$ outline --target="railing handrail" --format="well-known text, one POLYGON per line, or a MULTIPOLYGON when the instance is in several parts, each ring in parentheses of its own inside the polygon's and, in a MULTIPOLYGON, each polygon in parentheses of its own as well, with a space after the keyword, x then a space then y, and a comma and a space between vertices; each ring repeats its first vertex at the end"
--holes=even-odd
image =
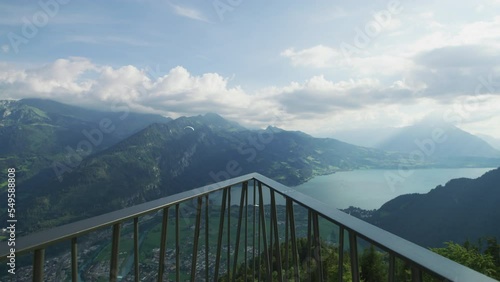
MULTIPOLYGON (((497 281, 482 274, 455 262, 391 233, 345 213, 313 198, 257 173, 252 173, 201 187, 130 207, 64 225, 35 233, 16 239, 16 254, 21 254, 30 251, 46 247, 58 242, 78 237, 98 229, 109 226, 160 210, 164 208, 233 186, 255 179, 276 192, 290 199, 294 202, 313 210, 320 215, 373 244, 402 258, 406 259, 427 270, 452 281, 497 281)), ((10 247, 3 243, 0 247, 0 259, 5 258, 9 253, 10 247)))
MULTIPOLYGON (((115 223, 122 222, 163 209, 165 207, 170 206, 210 193, 215 192, 229 186, 236 185, 256 178, 254 173, 249 174, 226 180, 161 198, 129 207, 93 217, 34 233, 28 235, 20 238, 16 238, 16 254, 21 254, 35 249, 42 248, 55 243, 84 235, 95 230, 114 225, 115 223)), ((6 257, 10 252, 10 247, 3 243, 0 247, 0 259, 6 257)))
POLYGON ((259 174, 255 178, 269 186, 277 192, 291 198, 296 202, 301 204, 314 210, 319 214, 337 224, 344 226, 346 229, 351 230, 364 239, 388 251, 392 252, 417 264, 428 270, 441 276, 451 281, 497 281, 489 277, 449 259, 435 253, 429 250, 369 223, 331 207, 320 201, 298 191, 285 186, 273 180, 259 174))

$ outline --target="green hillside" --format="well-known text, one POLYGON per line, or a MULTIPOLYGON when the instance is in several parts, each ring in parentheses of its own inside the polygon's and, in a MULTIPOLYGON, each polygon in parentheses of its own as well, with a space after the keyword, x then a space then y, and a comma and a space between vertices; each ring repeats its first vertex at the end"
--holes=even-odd
POLYGON ((411 194, 400 196, 386 203, 367 220, 380 227, 409 240, 426 247, 440 247, 445 241, 464 242, 469 239, 474 242, 480 238, 486 236, 500 238, 500 210, 497 205, 500 201, 500 168, 488 172, 476 179, 468 179, 464 178, 451 180, 444 186, 439 186, 425 194, 411 194))
POLYGON ((388 154, 382 151, 355 146, 332 139, 322 138, 315 138, 300 132, 290 132, 269 126, 266 130, 248 130, 215 114, 208 114, 203 116, 179 118, 166 124, 154 124, 109 148, 85 158, 74 167, 64 159, 55 162, 60 178, 53 176, 48 180, 35 183, 36 188, 24 197, 20 204, 18 216, 22 221, 27 232, 48 227, 114 210, 128 206, 251 172, 258 172, 289 185, 298 185, 317 175, 327 174, 342 170, 366 168, 396 167, 402 156, 397 154, 388 154))

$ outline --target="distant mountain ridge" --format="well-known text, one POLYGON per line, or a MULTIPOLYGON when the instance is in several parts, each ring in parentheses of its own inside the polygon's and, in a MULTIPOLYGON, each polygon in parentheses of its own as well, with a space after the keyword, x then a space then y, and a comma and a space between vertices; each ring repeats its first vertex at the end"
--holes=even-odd
MULTIPOLYGON (((87 154, 92 154, 111 146, 153 123, 166 123, 172 119, 157 115, 131 113, 126 107, 119 107, 114 111, 105 112, 81 108, 60 103, 55 101, 42 99, 24 99, 19 101, 9 100, 0 100, 0 167, 16 167, 18 172, 17 181, 21 182, 38 174, 50 177, 53 173, 50 167, 54 161, 65 158, 69 151, 85 150, 87 154), (103 125, 107 130, 103 132, 103 125)), ((4 183, 0 183, 0 192, 4 187, 4 183)))
POLYGON ((425 162, 430 166, 437 166, 444 167, 452 165, 465 167, 470 166, 477 166, 488 167, 500 165, 500 151, 493 147, 494 139, 490 138, 486 141, 451 124, 429 119, 423 121, 413 125, 399 128, 361 129, 355 132, 349 131, 340 132, 334 136, 351 143, 379 149, 386 151, 399 152, 406 154, 407 156, 425 162))
POLYGON ((495 158, 500 157, 500 152, 492 147, 485 141, 476 136, 462 130, 450 124, 442 123, 433 124, 422 123, 402 128, 395 134, 375 147, 380 149, 389 151, 410 152, 420 149, 419 144, 425 143, 425 140, 434 140, 435 150, 428 156, 435 159, 439 158, 456 157, 474 157, 495 158), (442 142, 435 141, 432 137, 438 133, 442 136, 442 142))
POLYGON ((37 176, 26 182, 30 193, 20 204, 18 216, 23 219, 26 229, 31 231, 56 225, 128 206, 251 172, 259 172, 288 185, 294 185, 304 182, 316 175, 327 174, 337 171, 361 168, 393 168, 402 160, 399 154, 389 154, 379 150, 355 146, 333 139, 313 137, 301 132, 292 132, 274 127, 257 130, 249 130, 216 114, 210 113, 204 115, 189 117, 181 117, 166 123, 154 123, 133 135, 109 147, 83 159, 74 166, 67 159, 75 159, 78 152, 72 152, 61 157, 54 162, 57 174, 53 172, 54 164, 49 171, 50 179, 44 178, 42 182, 37 176))
MULTIPOLYGON (((317 175, 328 174, 343 170, 378 168, 398 168, 402 162, 409 168, 426 167, 433 162, 416 162, 408 158, 407 154, 357 146, 329 138, 316 138, 299 131, 287 131, 270 125, 265 129, 249 130, 214 113, 189 117, 180 117, 174 120, 156 115, 147 115, 124 112, 102 112, 84 109, 46 100, 29 99, 17 101, 0 101, 0 140, 8 144, 0 154, 0 166, 5 167, 15 167, 19 174, 19 180, 25 191, 20 197, 18 218, 22 219, 23 230, 30 232, 110 211, 251 172, 258 172, 287 185, 298 185, 317 175), (94 148, 90 154, 83 143, 94 148)), ((0 194, 5 191, 5 184, 0 183, 0 194)), ((4 219, 6 211, 0 211, 0 220, 4 219)))
POLYGON ((475 134, 479 137, 490 144, 491 146, 497 150, 500 150, 500 139, 492 137, 492 136, 481 134, 475 134))
POLYGON ((443 186, 439 185, 428 193, 424 194, 409 194, 400 196, 386 203, 379 209, 372 213, 372 217, 364 218, 369 222, 404 238, 426 247, 440 247, 445 241, 453 241, 461 244, 467 239, 473 242, 482 237, 489 236, 500 238, 500 209, 498 205, 500 201, 500 167, 488 172, 476 179, 459 178, 451 180, 443 186))

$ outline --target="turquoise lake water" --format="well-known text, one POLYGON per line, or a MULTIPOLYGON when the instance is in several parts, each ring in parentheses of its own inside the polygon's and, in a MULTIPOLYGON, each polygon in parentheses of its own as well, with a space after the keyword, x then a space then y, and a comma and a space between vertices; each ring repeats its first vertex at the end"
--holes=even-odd
POLYGON ((342 172, 324 176, 318 176, 303 184, 293 188, 336 208, 342 209, 351 206, 359 207, 365 209, 377 209, 386 202, 402 194, 415 193, 426 193, 437 186, 446 184, 451 179, 464 177, 469 178, 476 178, 488 171, 495 168, 466 168, 434 169, 417 169, 409 176, 399 173, 398 170, 358 170, 342 172))

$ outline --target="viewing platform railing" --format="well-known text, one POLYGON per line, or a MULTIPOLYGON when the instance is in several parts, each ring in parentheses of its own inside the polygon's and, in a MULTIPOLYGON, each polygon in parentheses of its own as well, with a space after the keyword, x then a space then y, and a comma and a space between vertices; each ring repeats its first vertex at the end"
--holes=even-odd
MULTIPOLYGON (((63 250, 58 248, 59 255, 66 247, 68 268, 67 280, 83 281, 87 272, 101 272, 101 280, 118 281, 220 281, 361 281, 362 275, 370 275, 363 271, 363 259, 370 245, 374 246, 382 261, 384 279, 388 281, 400 281, 404 279, 411 281, 496 281, 488 277, 345 213, 257 173, 238 177, 94 217, 29 235, 16 240, 16 257, 32 255, 32 265, 24 268, 24 272, 28 271, 29 280, 36 281, 58 280, 48 265, 49 253, 45 251, 52 246, 63 244, 63 250), (89 267, 95 261, 102 260, 102 256, 106 257, 106 268, 89 267), (88 253, 90 249, 99 253, 87 261, 82 259, 83 252, 88 253), (100 234, 97 238, 89 239, 90 234, 100 234), (156 241, 156 251, 149 250, 156 241), (106 239, 102 239, 109 230, 111 235, 106 239)), ((9 247, 6 242, 0 242, 0 260, 3 265, 9 262, 9 247)), ((14 274, 0 273, 0 280, 4 277, 17 281, 14 274)), ((17 272, 23 271, 18 265, 17 272)))

